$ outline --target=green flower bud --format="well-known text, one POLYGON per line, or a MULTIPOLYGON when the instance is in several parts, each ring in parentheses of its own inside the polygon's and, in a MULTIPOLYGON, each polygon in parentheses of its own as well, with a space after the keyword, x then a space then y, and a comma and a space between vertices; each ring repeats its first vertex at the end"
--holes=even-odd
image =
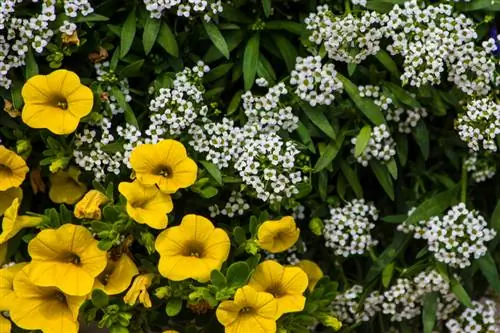
POLYGON ((256 241, 254 240, 250 240, 246 242, 245 247, 245 251, 250 254, 254 255, 258 253, 259 249, 259 247, 256 241))
POLYGON ((60 157, 55 160, 50 164, 49 169, 52 173, 56 173, 57 171, 62 170, 66 168, 70 160, 68 157, 60 157))
POLYGON ((322 220, 320 218, 316 217, 312 219, 311 219, 309 223, 309 227, 312 233, 316 235, 317 236, 321 236, 323 232, 324 224, 322 220))
POLYGON ((168 286, 164 286, 164 287, 157 288, 155 291, 155 296, 160 299, 165 299, 169 297, 170 293, 170 289, 168 286))
POLYGON ((322 324, 335 330, 336 331, 340 330, 341 326, 342 328, 342 323, 335 317, 330 315, 324 314, 322 315, 321 315, 319 319, 321 320, 322 324))

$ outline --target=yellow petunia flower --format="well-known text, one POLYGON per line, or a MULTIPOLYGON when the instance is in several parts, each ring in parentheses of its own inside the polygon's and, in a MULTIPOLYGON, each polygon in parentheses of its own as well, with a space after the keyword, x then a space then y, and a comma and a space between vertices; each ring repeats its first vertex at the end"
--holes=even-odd
POLYGON ((9 311, 10 307, 16 303, 17 299, 15 295, 13 285, 15 276, 26 266, 26 263, 19 263, 12 266, 0 269, 0 311, 9 311))
POLYGON ((107 264, 107 255, 105 251, 100 250, 97 246, 97 242, 87 228, 71 224, 66 224, 56 229, 49 229, 41 231, 28 245, 28 251, 32 259, 31 263, 28 265, 30 278, 34 284, 43 287, 56 287, 62 290, 66 294, 74 296, 84 296, 91 292, 96 277, 103 272, 107 264))
POLYGON ((30 127, 39 129, 45 128, 58 135, 69 134, 75 131, 81 119, 91 112, 93 105, 93 93, 89 88, 81 84, 80 79, 76 73, 62 69, 53 72, 48 75, 37 75, 30 78, 23 87, 22 94, 25 104, 22 111, 22 120, 30 127))
POLYGON ((129 287, 133 277, 139 274, 139 272, 134 262, 127 254, 124 254, 116 260, 109 258, 105 270, 96 278, 93 289, 100 289, 109 295, 114 295, 119 294, 126 290, 129 287))
POLYGON ((277 313, 278 317, 285 313, 298 312, 304 309, 306 299, 303 294, 308 285, 308 279, 306 273, 297 267, 284 267, 277 262, 272 260, 267 260, 258 265, 248 284, 256 290, 267 292, 273 295, 277 301, 278 305, 277 313))
POLYGON ((4 214, 8 207, 10 207, 16 197, 21 203, 23 196, 23 192, 21 188, 17 187, 13 187, 9 189, 4 191, 0 191, 0 217, 4 214))
POLYGON ((225 333, 239 333, 243 332, 262 333, 276 333, 277 306, 277 302, 270 293, 263 292, 259 292, 248 285, 238 289, 234 297, 234 301, 225 301, 221 302, 216 311, 216 316, 218 320, 225 328, 225 333))
POLYGON ((151 285, 155 274, 150 273, 148 274, 144 274, 140 275, 135 278, 133 283, 129 290, 123 299, 126 304, 133 306, 138 302, 142 304, 147 308, 151 308, 152 306, 151 300, 149 294, 147 290, 151 285))
POLYGON ((150 186, 155 185, 163 192, 168 193, 174 193, 181 188, 186 188, 190 186, 196 181, 198 168, 196 164, 192 159, 188 158, 186 150, 182 143, 174 140, 163 140, 156 144, 143 144, 135 148, 131 153, 130 162, 134 171, 138 181, 144 185, 150 186))
POLYGON ((170 195, 162 192, 154 186, 143 186, 137 180, 131 183, 125 182, 121 182, 118 187, 119 191, 127 200, 126 210, 128 215, 134 220, 139 223, 144 224, 156 229, 166 229, 168 222, 167 214, 173 210, 173 203, 170 195))
POLYGON ((2 222, 2 230, 0 234, 0 244, 4 243, 15 236, 20 230, 24 228, 33 227, 39 224, 43 220, 39 217, 18 215, 19 201, 16 197, 13 202, 11 206, 6 210, 2 222))
POLYGON ((29 169, 24 159, 18 155, 14 152, 8 149, 2 145, 0 145, 0 191, 4 191, 13 187, 17 187, 22 184, 29 169))
POLYGON ((201 282, 209 281, 211 272, 215 269, 220 269, 222 265, 227 259, 230 249, 230 240, 227 234, 223 229, 217 228, 207 219, 201 216, 191 214, 185 216, 182 220, 179 226, 172 227, 160 233, 156 239, 155 246, 160 255, 158 267, 161 274, 168 279, 175 281, 179 281, 191 278, 201 282))
POLYGON ((321 269, 315 262, 308 260, 302 260, 295 266, 297 266, 303 270, 307 275, 309 283, 308 282, 308 287, 309 291, 312 291, 315 287, 318 281, 323 277, 323 273, 321 269))
POLYGON ((11 333, 11 331, 12 325, 10 321, 1 315, 0 316, 0 333, 11 333))
POLYGON ((295 220, 290 216, 286 216, 279 220, 272 220, 264 222, 258 229, 258 242, 260 247, 272 253, 277 253, 285 251, 294 245, 298 240, 300 233, 300 229, 296 227, 295 220))
POLYGON ((29 273, 30 267, 28 265, 15 276, 14 283, 14 291, 18 301, 12 305, 9 311, 12 321, 18 326, 27 330, 41 330, 45 333, 77 333, 79 328, 78 317, 80 307, 87 297, 82 296, 69 296, 58 289, 53 287, 41 287, 33 284, 30 278, 31 274, 29 273))
POLYGON ((55 203, 74 204, 83 196, 87 189, 86 185, 78 180, 80 172, 77 168, 71 167, 66 171, 61 170, 55 173, 50 175, 50 180, 51 186, 49 192, 49 196, 51 200, 55 203))
POLYGON ((88 219, 101 220, 101 211, 100 206, 108 202, 109 198, 105 195, 99 191, 95 190, 91 190, 86 193, 84 197, 75 205, 74 212, 75 217, 79 219, 88 219))

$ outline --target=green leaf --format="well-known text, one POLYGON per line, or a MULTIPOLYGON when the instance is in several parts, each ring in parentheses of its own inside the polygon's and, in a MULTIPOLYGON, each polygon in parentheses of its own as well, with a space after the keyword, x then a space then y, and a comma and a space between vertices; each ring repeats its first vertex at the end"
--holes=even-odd
POLYGON ((451 283, 451 290, 460 301, 462 304, 469 308, 472 308, 473 306, 471 299, 467 292, 460 283, 459 281, 458 281, 454 278, 452 278, 451 283))
POLYGON ((458 11, 472 11, 481 10, 500 11, 500 3, 497 2, 499 1, 491 0, 475 0, 468 3, 461 3, 456 5, 458 11))
POLYGON ((126 327, 125 327, 118 325, 114 325, 110 327, 109 333, 129 333, 129 329, 126 327))
POLYGON ((120 47, 118 46, 113 53, 113 54, 110 61, 110 69, 115 71, 118 65, 119 60, 120 56, 120 47))
POLYGON ((406 135, 398 134, 397 134, 395 138, 397 155, 402 166, 405 166, 408 160, 408 140, 406 135))
POLYGON ((373 124, 378 125, 385 123, 385 119, 383 114, 378 106, 374 102, 369 99, 365 99, 360 96, 358 88, 348 79, 340 74, 337 74, 337 76, 342 83, 343 83, 344 89, 360 111, 370 120, 373 124))
POLYGON ((243 92, 242 90, 238 90, 233 96, 228 106, 226 114, 229 115, 230 115, 237 111, 241 103, 243 92))
POLYGON ((264 12, 265 16, 268 17, 270 16, 272 9, 272 5, 271 0, 262 0, 262 5, 264 12))
POLYGON ((326 201, 328 193, 328 174, 326 170, 322 170, 322 171, 318 173, 318 185, 317 189, 321 199, 324 201, 326 201))
POLYGON ((222 289, 226 287, 227 283, 225 276, 218 270, 213 270, 211 273, 211 283, 219 289, 222 289))
POLYGON ((389 71, 394 78, 399 80, 401 76, 401 74, 396 63, 390 55, 384 50, 380 50, 375 56, 380 63, 389 71))
POLYGON ((424 296, 423 305, 422 321, 423 325, 424 333, 432 333, 435 326, 437 320, 438 300, 438 295, 435 291, 431 293, 428 293, 424 296))
POLYGON ((355 157, 358 157, 362 155, 366 148, 370 140, 371 136, 372 129, 370 125, 365 125, 360 131, 356 139, 355 152, 355 157))
POLYGON ((394 263, 390 263, 383 269, 382 274, 382 283, 385 288, 389 288, 387 287, 389 286, 393 276, 395 264, 394 263))
POLYGON ((489 252, 487 254, 480 258, 476 260, 478 264, 480 269, 485 277, 488 281, 490 285, 497 293, 500 292, 500 280, 498 270, 495 262, 493 258, 489 252))
POLYGON ((217 49, 228 59, 230 58, 230 55, 228 46, 222 34, 219 29, 215 24, 211 22, 207 22, 203 20, 203 25, 208 36, 217 49))
POLYGON ((229 287, 240 287, 246 284, 250 274, 250 270, 249 265, 245 262, 236 262, 231 264, 228 269, 226 275, 227 282, 229 287))
POLYGON ((495 231, 500 232, 500 199, 499 199, 492 214, 489 225, 491 225, 489 226, 495 230, 495 231))
POLYGON ((369 163, 372 170, 378 180, 380 184, 383 188, 393 202, 395 198, 392 179, 387 167, 377 160, 371 160, 369 163))
POLYGON ((312 139, 308 130, 304 124, 300 121, 299 120, 298 125, 297 132, 300 138, 302 143, 313 153, 316 153, 316 151, 313 140, 312 139))
POLYGON ((340 166, 341 170, 347 181, 351 187, 357 198, 363 198, 363 190, 361 185, 359 181, 357 173, 350 167, 346 161, 342 159, 340 162, 340 166))
POLYGON ((104 22, 109 20, 109 18, 105 16, 98 14, 92 13, 92 14, 85 16, 81 16, 75 19, 75 23, 92 22, 104 22))
POLYGON ((126 56, 132 46, 135 37, 137 20, 136 19, 136 9, 134 8, 129 14, 127 18, 122 27, 120 35, 120 57, 122 58, 126 56))
POLYGON ((222 64, 214 68, 208 73, 204 76, 203 81, 204 83, 208 83, 216 80, 222 77, 228 73, 232 68, 234 64, 232 63, 225 63, 227 64, 222 64))
POLYGON ((119 71, 118 76, 122 78, 133 77, 139 77, 143 75, 143 72, 141 72, 141 69, 144 64, 144 59, 140 59, 128 65, 119 71))
POLYGON ((414 96, 402 88, 398 85, 391 82, 385 82, 384 84, 395 96, 401 103, 405 104, 414 108, 418 108, 421 107, 420 103, 413 97, 414 96))
POLYGON ((320 157, 316 163, 313 170, 313 174, 319 172, 331 164, 339 152, 342 146, 344 140, 344 136, 340 136, 335 142, 331 142, 325 149, 320 156, 320 157))
POLYGON ((297 56, 297 51, 295 47, 287 38, 280 34, 272 34, 271 36, 279 51, 287 67, 288 71, 294 70, 297 56))
POLYGON ((398 176, 398 170, 396 162, 394 158, 390 158, 392 159, 388 161, 386 165, 388 170, 392 177, 392 178, 396 180, 398 176))
POLYGON ((39 68, 33 53, 32 47, 29 47, 28 50, 25 61, 26 63, 25 75, 26 79, 27 80, 33 76, 37 75, 39 72, 39 68))
POLYGON ((251 37, 246 46, 244 51, 242 68, 243 70, 244 86, 245 90, 250 90, 254 83, 256 75, 258 63, 259 63, 260 35, 257 33, 251 37))
POLYGON ((336 134, 334 129, 325 115, 321 109, 311 107, 308 103, 300 103, 301 107, 305 114, 309 119, 315 125, 324 133, 330 138, 334 140, 336 139, 336 134))
POLYGON ((173 56, 177 58, 179 55, 178 45, 175 36, 171 30, 168 24, 164 23, 162 23, 156 40, 159 45, 168 53, 173 56))
POLYGON ((430 145, 429 132, 426 125, 424 121, 419 121, 413 132, 416 141, 423 155, 425 160, 427 160, 429 156, 430 152, 430 145))
POLYGON ((245 242, 246 240, 246 234, 245 230, 241 227, 240 226, 236 226, 233 230, 233 235, 237 244, 241 244, 245 242))
POLYGON ((372 265, 365 278, 365 283, 368 284, 380 274, 385 268, 388 265, 392 262, 402 253, 406 246, 410 238, 410 236, 400 232, 397 232, 392 242, 382 253, 375 261, 372 265))
POLYGON ((107 294, 105 292, 100 289, 94 289, 92 292, 91 301, 94 306, 99 309, 103 308, 107 306, 109 302, 109 298, 107 294))
POLYGON ((276 73, 275 73, 272 65, 263 54, 259 54, 259 64, 257 68, 257 73, 259 77, 263 77, 265 79, 271 84, 276 81, 276 73))
POLYGON ((146 55, 148 55, 152 49, 155 43, 159 33, 161 26, 161 20, 156 19, 151 17, 152 16, 148 16, 144 27, 143 36, 143 44, 144 50, 146 55))
POLYGON ((125 119, 129 124, 133 125, 137 128, 139 128, 139 126, 136 117, 128 103, 126 101, 125 97, 123 93, 118 87, 114 86, 112 88, 112 93, 113 95, 116 99, 118 104, 124 111, 125 119))
POLYGON ((274 21, 266 22, 264 28, 268 30, 285 30, 289 32, 293 33, 297 35, 302 35, 306 33, 306 28, 304 24, 299 23, 291 21, 287 21, 275 20, 274 21))
MULTIPOLYGON (((229 51, 230 52, 236 48, 242 41, 244 37, 244 33, 240 30, 234 31, 228 31, 225 35, 225 41, 227 44, 229 51)), ((210 63, 216 61, 224 56, 218 49, 215 45, 211 45, 207 52, 203 58, 205 63, 210 63)))
POLYGON ((203 198, 208 199, 212 198, 218 194, 218 189, 212 186, 210 186, 205 188, 200 191, 200 194, 203 198))
POLYGON ((173 317, 177 315, 181 312, 183 303, 182 299, 176 298, 170 298, 167 302, 166 309, 166 313, 169 317, 173 317))
POLYGON ((458 186, 456 186, 451 189, 441 192, 426 200, 416 208, 413 212, 408 218, 406 223, 411 224, 415 224, 423 220, 429 219, 430 217, 439 215, 452 205, 457 201, 458 186))
POLYGON ((210 162, 206 161, 200 161, 200 162, 219 185, 223 185, 222 175, 220 169, 214 164, 210 162))

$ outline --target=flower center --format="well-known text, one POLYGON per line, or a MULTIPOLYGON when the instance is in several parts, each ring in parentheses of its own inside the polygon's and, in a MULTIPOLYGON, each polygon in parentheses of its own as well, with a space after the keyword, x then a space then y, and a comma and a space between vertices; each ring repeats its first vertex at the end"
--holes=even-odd
POLYGON ((79 265, 81 264, 81 259, 78 255, 73 253, 69 253, 66 258, 66 261, 78 266, 79 265))
POLYGON ((155 173, 164 177, 171 177, 172 175, 172 169, 168 166, 160 166, 156 171, 155 173))
POLYGON ((64 294, 62 292, 58 291, 54 293, 54 298, 58 301, 62 303, 66 303, 66 298, 64 294))
POLYGON ((183 255, 186 256, 201 258, 204 254, 204 248, 203 244, 197 241, 189 241, 185 246, 184 252, 183 255))
POLYGON ((57 107, 63 110, 67 110, 68 108, 68 103, 66 99, 62 96, 56 96, 53 101, 53 104, 57 107))
POLYGON ((277 284, 276 285, 272 285, 266 289, 266 293, 267 292, 271 294, 275 297, 280 297, 286 294, 286 293, 281 286, 282 285, 277 284))
POLYGON ((254 312, 254 308, 250 307, 246 306, 248 307, 244 307, 238 312, 241 314, 250 314, 254 312))
POLYGON ((7 166, 0 164, 0 175, 8 175, 12 174, 12 170, 7 166))

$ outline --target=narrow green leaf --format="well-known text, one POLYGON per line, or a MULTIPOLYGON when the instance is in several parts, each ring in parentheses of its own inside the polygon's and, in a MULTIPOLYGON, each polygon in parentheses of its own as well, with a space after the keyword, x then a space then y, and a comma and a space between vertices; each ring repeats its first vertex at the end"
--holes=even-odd
POLYGON ((497 293, 500 292, 500 279, 497 267, 495 262, 493 258, 490 253, 488 253, 477 260, 480 269, 485 277, 488 281, 490 285, 497 293))
MULTIPOLYGON (((229 31, 225 33, 225 39, 230 53, 232 51, 237 47, 238 47, 243 40, 244 34, 242 30, 238 30, 234 31, 229 31)), ((215 45, 211 45, 207 52, 203 58, 204 62, 209 63, 213 62, 225 56, 219 50, 215 45)))
POLYGON ((392 177, 392 178, 396 180, 398 176, 398 170, 396 162, 394 158, 392 158, 386 165, 388 170, 392 177))
POLYGON ((270 16, 272 9, 272 4, 271 0, 262 0, 262 5, 264 12, 265 16, 268 17, 270 16))
POLYGON ((441 192, 426 200, 418 206, 408 218, 407 221, 408 224, 415 224, 420 221, 425 220, 433 216, 437 216, 443 212, 448 208, 457 202, 458 185, 451 189, 441 192))
POLYGON ((422 154, 426 160, 428 159, 430 152, 430 143, 429 132, 426 125, 424 121, 419 121, 413 132, 416 141, 422 153, 422 154))
POLYGON ((497 231, 498 232, 500 232, 500 199, 499 199, 492 214, 490 221, 490 227, 497 231))
POLYGON ((140 59, 128 65, 121 70, 119 71, 118 76, 122 78, 131 77, 139 77, 143 75, 141 71, 141 69, 144 64, 144 59, 140 59))
POLYGON ((271 85, 276 81, 277 77, 272 65, 262 53, 259 56, 259 62, 257 70, 257 76, 262 77, 268 81, 271 85))
POLYGON ((420 103, 413 97, 414 96, 402 88, 397 84, 395 84, 391 82, 385 82, 384 84, 395 96, 401 103, 405 104, 414 108, 418 108, 421 107, 420 103))
POLYGON ((394 78, 399 80, 401 76, 401 74, 399 70, 397 65, 390 55, 384 50, 380 50, 375 56, 380 63, 389 71, 394 78))
POLYGON ((357 66, 357 64, 351 63, 350 62, 347 66, 348 70, 348 73, 349 77, 353 77, 352 76, 356 70, 357 66))
POLYGON ((226 114, 229 115, 230 115, 237 111, 240 106, 243 93, 243 91, 242 90, 238 90, 233 96, 228 106, 226 114))
POLYGON ((385 123, 385 119, 383 114, 378 106, 371 100, 362 98, 359 94, 358 88, 348 79, 340 74, 337 74, 337 76, 342 83, 343 83, 344 89, 360 111, 370 120, 373 124, 378 125, 385 123))
POLYGON ((302 35, 306 33, 306 28, 304 24, 299 23, 291 21, 284 21, 277 20, 273 21, 267 22, 266 23, 264 28, 268 30, 285 30, 289 32, 293 33, 297 35, 302 35))
POLYGON ((340 162, 340 166, 341 170, 345 177, 347 181, 351 187, 357 198, 363 198, 363 190, 358 178, 358 176, 354 170, 350 167, 346 161, 342 159, 340 162))
POLYGON ((422 333, 432 333, 437 321, 438 299, 438 294, 434 292, 428 293, 424 296, 423 307, 422 320, 424 332, 422 333))
POLYGON ((328 173, 326 170, 322 170, 322 171, 318 173, 318 192, 320 196, 320 198, 324 201, 326 200, 328 193, 328 173))
POLYGON ((118 46, 113 53, 113 54, 110 61, 110 69, 116 71, 120 57, 120 46, 118 46))
POLYGON ((311 121, 315 125, 324 133, 330 138, 334 140, 336 139, 336 134, 334 129, 325 115, 321 109, 311 107, 308 103, 300 103, 301 107, 305 114, 311 121))
POLYGON ((136 19, 136 9, 134 8, 129 14, 127 18, 122 27, 120 35, 120 57, 122 58, 126 56, 132 46, 135 37, 137 20, 136 19))
POLYGON ((375 261, 372 265, 367 274, 365 278, 365 283, 368 284, 380 274, 385 268, 388 265, 397 257, 402 253, 406 246, 410 238, 410 236, 400 232, 397 232, 392 242, 382 253, 375 261))
POLYGON ((391 263, 387 265, 382 272, 382 283, 385 288, 388 288, 392 279, 394 271, 394 267, 395 267, 394 263, 391 263))
POLYGON ((228 46, 222 34, 219 29, 215 24, 211 22, 207 22, 203 20, 203 25, 208 36, 212 42, 221 53, 228 59, 230 58, 230 54, 229 51, 228 46))
POLYGON ((344 140, 344 136, 340 136, 335 142, 331 142, 325 149, 316 163, 313 170, 313 174, 319 172, 330 165, 335 158, 339 152, 344 140))
POLYGON ((408 140, 406 135, 401 134, 397 134, 395 138, 397 155, 402 166, 404 167, 406 164, 408 160, 408 140))
POLYGON ((294 70, 297 56, 297 49, 287 38, 280 34, 274 34, 274 33, 270 36, 278 48, 281 55, 287 67, 288 71, 294 70))
POLYGON ((109 20, 109 18, 105 16, 98 14, 92 13, 92 14, 85 16, 81 16, 75 19, 75 23, 92 22, 104 22, 109 20))
POLYGON ((139 128, 139 126, 136 117, 128 103, 126 101, 125 97, 123 93, 119 88, 115 86, 116 87, 112 87, 112 93, 113 95, 117 100, 118 105, 124 110, 124 114, 126 122, 130 124, 136 126, 134 127, 139 128))
POLYGON ((33 76, 37 75, 39 73, 39 69, 38 65, 34 56, 32 47, 29 47, 25 61, 26 63, 25 75, 26 79, 27 80, 33 76))
POLYGON ((175 36, 167 23, 162 23, 157 37, 157 43, 168 53, 173 56, 177 58, 179 55, 178 45, 175 36))
POLYGON ((370 125, 365 125, 360 131, 356 139, 355 152, 355 157, 358 157, 363 154, 370 140, 371 136, 372 129, 370 125))
POLYGON ((469 308, 472 308, 473 306, 471 299, 467 292, 460 283, 454 278, 452 278, 451 283, 451 289, 452 291, 462 304, 469 308))
POLYGON ((308 130, 304 124, 300 121, 299 121, 297 130, 296 130, 300 138, 302 143, 313 153, 316 153, 316 151, 313 140, 312 139, 308 130))
POLYGON ((161 26, 161 20, 156 19, 149 16, 148 16, 144 27, 143 36, 143 44, 144 50, 146 55, 148 55, 152 49, 155 43, 159 33, 161 26))
POLYGON ((250 90, 254 83, 257 71, 257 67, 259 62, 260 36, 257 32, 250 39, 247 43, 244 53, 242 66, 243 72, 244 84, 245 90, 250 90))
POLYGON ((390 199, 394 201, 395 197, 393 186, 393 184, 391 176, 385 165, 376 160, 371 160, 369 163, 372 170, 384 190, 390 198, 390 199))
POLYGON ((204 76, 203 81, 204 83, 208 83, 216 80, 222 77, 228 73, 232 68, 234 64, 232 63, 226 63, 218 66, 214 68, 208 73, 204 76))
POLYGON ((220 169, 214 164, 210 162, 206 161, 200 161, 200 162, 208 172, 214 179, 218 184, 222 186, 223 184, 222 175, 220 169))

